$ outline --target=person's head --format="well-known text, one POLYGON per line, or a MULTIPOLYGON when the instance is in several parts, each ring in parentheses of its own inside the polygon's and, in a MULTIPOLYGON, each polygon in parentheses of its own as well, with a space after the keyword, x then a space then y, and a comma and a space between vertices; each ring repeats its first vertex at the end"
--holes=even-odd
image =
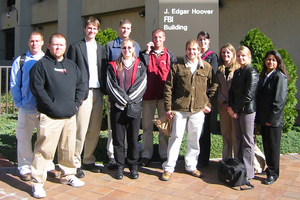
POLYGON ((85 21, 84 26, 84 30, 86 35, 86 39, 89 40, 90 40, 95 38, 97 33, 98 33, 100 27, 100 23, 98 19, 97 18, 90 16, 92 17, 88 17, 85 21))
POLYGON ((288 76, 284 62, 280 54, 280 53, 275 50, 271 50, 267 52, 264 58, 263 64, 263 68, 261 74, 262 75, 263 75, 267 72, 268 73, 276 69, 282 72, 288 77, 288 76))
POLYGON ((165 36, 165 32, 162 29, 158 28, 159 29, 155 29, 152 33, 152 40, 154 44, 154 49, 157 50, 162 50, 164 47, 164 42, 166 38, 165 36))
POLYGON ((59 61, 61 61, 63 59, 64 53, 65 53, 67 44, 65 36, 59 33, 56 33, 51 36, 48 44, 48 48, 52 56, 58 60, 59 61))
POLYGON ((119 34, 119 37, 123 40, 129 38, 131 33, 131 26, 132 26, 131 22, 127 19, 122 19, 119 24, 118 30, 119 34))
POLYGON ((42 47, 44 44, 43 36, 40 32, 36 31, 33 31, 29 36, 28 42, 29 48, 29 50, 32 55, 36 55, 37 54, 41 51, 42 47))
POLYGON ((125 61, 126 60, 133 58, 136 58, 135 48, 134 43, 134 41, 128 38, 126 39, 124 39, 121 44, 121 52, 120 56, 117 61, 117 62, 120 67, 120 68, 117 69, 120 71, 123 69, 122 57, 125 61))
POLYGON ((200 55, 200 47, 199 43, 197 39, 191 39, 187 41, 186 46, 186 54, 189 60, 193 62, 197 59, 199 59, 200 55))
POLYGON ((251 51, 246 46, 242 46, 238 48, 236 52, 237 61, 241 66, 242 68, 246 66, 246 65, 251 63, 251 51))
POLYGON ((236 53, 235 48, 229 43, 227 43, 221 47, 219 55, 219 65, 223 65, 226 64, 230 65, 234 62, 236 61, 236 53))
POLYGON ((197 36, 197 39, 200 43, 200 48, 205 51, 209 48, 210 42, 210 37, 209 33, 208 33, 204 31, 200 31, 197 36))

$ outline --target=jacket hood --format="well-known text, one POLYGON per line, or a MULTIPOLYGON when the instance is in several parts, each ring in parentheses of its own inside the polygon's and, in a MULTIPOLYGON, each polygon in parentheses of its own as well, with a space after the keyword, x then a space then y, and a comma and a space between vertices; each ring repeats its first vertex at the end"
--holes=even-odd
MULTIPOLYGON (((45 57, 49 60, 50 60, 55 63, 55 65, 60 61, 56 61, 58 60, 51 54, 49 49, 47 49, 45 55, 45 57)), ((62 63, 65 59, 65 53, 63 56, 63 60, 61 61, 62 63)))

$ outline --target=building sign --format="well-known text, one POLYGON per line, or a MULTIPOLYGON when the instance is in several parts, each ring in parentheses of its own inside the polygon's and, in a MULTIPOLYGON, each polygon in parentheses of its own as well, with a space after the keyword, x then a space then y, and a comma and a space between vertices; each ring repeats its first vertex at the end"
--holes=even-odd
POLYGON ((219 32, 219 27, 218 0, 189 0, 183 1, 173 0, 159 0, 159 27, 165 31, 167 39, 165 43, 166 47, 172 51, 177 57, 183 57, 185 53, 185 44, 188 40, 192 38, 196 38, 197 34, 201 31, 205 31, 209 33, 211 38, 211 43, 210 48, 218 54, 219 32))

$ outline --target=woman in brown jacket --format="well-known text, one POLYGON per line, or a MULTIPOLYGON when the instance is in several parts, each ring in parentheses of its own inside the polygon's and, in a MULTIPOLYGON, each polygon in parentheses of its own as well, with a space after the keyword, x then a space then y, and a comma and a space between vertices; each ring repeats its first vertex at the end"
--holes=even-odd
POLYGON ((228 92, 231 86, 232 79, 234 74, 234 71, 239 68, 239 64, 236 61, 236 52, 233 46, 229 42, 221 47, 219 57, 219 61, 220 65, 218 68, 216 76, 218 85, 219 85, 218 90, 218 102, 220 118, 221 133, 223 138, 223 145, 222 158, 223 160, 229 157, 232 157, 232 152, 234 149, 234 157, 237 157, 237 150, 235 134, 235 129, 233 123, 233 118, 229 114, 227 110, 229 106, 228 103, 228 92))

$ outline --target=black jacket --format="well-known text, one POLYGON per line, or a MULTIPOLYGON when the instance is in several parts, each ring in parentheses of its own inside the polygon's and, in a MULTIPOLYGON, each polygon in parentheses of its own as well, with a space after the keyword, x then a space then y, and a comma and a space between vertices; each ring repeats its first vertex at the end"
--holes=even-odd
POLYGON ((141 106, 142 98, 146 90, 147 82, 147 70, 143 63, 137 58, 135 62, 134 68, 133 71, 133 83, 127 92, 122 89, 119 85, 118 80, 116 76, 116 61, 110 62, 108 67, 107 76, 107 91, 109 95, 109 99, 112 105, 113 107, 115 103, 119 105, 119 106, 126 107, 130 104, 136 104, 137 106, 140 105, 141 110, 141 106))
POLYGON ((286 102, 287 90, 288 83, 287 82, 287 77, 281 72, 277 70, 271 74, 263 86, 264 79, 260 80, 258 84, 257 93, 257 109, 255 122, 263 126, 265 126, 267 122, 273 126, 271 127, 276 127, 283 126, 284 122, 284 107, 286 102))
POLYGON ((233 77, 231 87, 229 91, 229 105, 233 110, 236 113, 244 113, 248 114, 252 113, 256 111, 256 92, 258 80, 258 76, 256 70, 249 64, 242 69, 242 68, 236 70, 233 77))
MULTIPOLYGON (((85 39, 82 39, 81 41, 71 44, 68 49, 67 53, 67 57, 75 62, 81 70, 83 79, 86 85, 84 86, 86 87, 85 100, 88 96, 89 82, 89 72, 88 59, 87 52, 86 43, 85 39)), ((97 44, 97 57, 98 73, 98 77, 101 91, 106 94, 106 51, 104 47, 100 44, 97 44)))
POLYGON ((46 55, 35 64, 30 71, 30 89, 32 93, 35 97, 37 102, 37 110, 42 113, 52 118, 58 119, 69 118, 76 114, 77 108, 81 105, 84 98, 85 90, 81 72, 80 70, 74 62, 66 58, 59 62, 50 54, 49 50, 47 50, 46 55))

